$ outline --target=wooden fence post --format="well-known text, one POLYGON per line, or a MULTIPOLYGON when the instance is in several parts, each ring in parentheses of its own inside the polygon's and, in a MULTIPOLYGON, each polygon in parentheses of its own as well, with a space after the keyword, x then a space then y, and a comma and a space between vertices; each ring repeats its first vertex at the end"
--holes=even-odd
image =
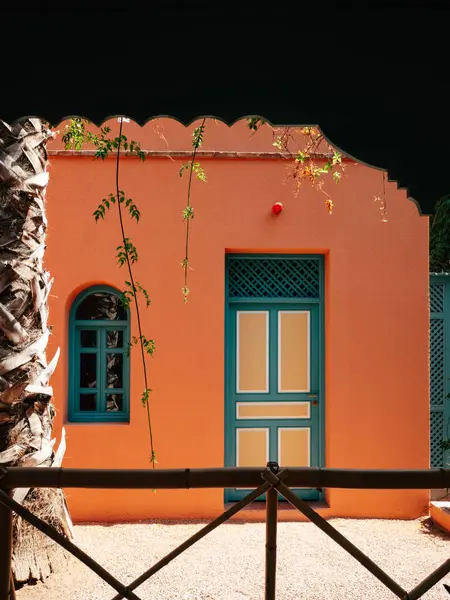
MULTIPOLYGON (((265 600, 275 600, 276 596, 276 564, 277 540, 278 494, 277 490, 272 487, 267 491, 266 498, 266 556, 265 579, 265 600)), ((278 472, 278 464, 274 463, 268 463, 268 468, 275 472, 278 472)))
MULTIPOLYGON (((0 599, 13 600, 15 596, 13 580, 11 572, 12 548, 12 540, 13 526, 12 528, 13 515, 12 511, 0 502, 0 599)), ((11 495, 10 491, 6 492, 11 495)))

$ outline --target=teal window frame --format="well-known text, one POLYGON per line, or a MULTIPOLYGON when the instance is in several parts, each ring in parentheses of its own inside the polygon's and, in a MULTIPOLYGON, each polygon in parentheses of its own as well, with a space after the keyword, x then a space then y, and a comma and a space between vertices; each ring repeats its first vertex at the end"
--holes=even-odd
POLYGON ((69 326, 69 367, 68 422, 75 423, 130 423, 130 361, 127 352, 130 341, 130 315, 127 309, 127 320, 76 320, 76 313, 81 303, 90 295, 101 292, 121 296, 120 291, 108 286, 92 286, 84 290, 75 298, 70 309, 69 326), (97 407, 95 411, 81 411, 79 405, 80 394, 89 390, 80 387, 80 355, 82 354, 97 354, 96 371, 96 388, 97 407), (106 358, 108 354, 121 354, 123 358, 122 388, 106 388, 106 358), (106 332, 108 331, 123 331, 123 348, 106 348, 106 332), (106 393, 115 394, 122 394, 122 411, 106 411, 106 393), (96 331, 97 341, 95 348, 82 348, 80 341, 80 332, 88 330, 96 331))

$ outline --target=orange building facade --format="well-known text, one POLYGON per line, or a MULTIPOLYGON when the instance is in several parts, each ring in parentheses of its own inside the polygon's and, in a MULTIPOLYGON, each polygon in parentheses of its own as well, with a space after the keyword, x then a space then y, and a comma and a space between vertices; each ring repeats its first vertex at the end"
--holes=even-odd
MULTIPOLYGON (((143 334, 155 340, 155 354, 148 360, 151 414, 158 469, 264 465, 268 459, 288 465, 346 468, 429 468, 429 401, 428 220, 393 182, 386 185, 387 222, 383 222, 375 196, 383 190, 382 172, 347 160, 346 176, 339 184, 325 183, 336 207, 330 216, 324 206, 325 196, 305 182, 296 196, 286 170, 287 161, 276 154, 269 129, 251 136, 242 121, 230 128, 219 122, 207 121, 203 151, 198 158, 207 175, 207 183, 195 180, 191 191, 195 217, 191 223, 188 303, 182 301, 185 224, 182 217, 187 195, 187 177, 178 175, 182 165, 190 160, 192 129, 163 118, 141 128, 130 122, 123 132, 151 152, 144 163, 132 157, 121 158, 120 186, 137 204, 142 215, 139 223, 126 219, 126 232, 140 252, 134 276, 149 291, 152 305, 142 313, 143 334), (285 211, 274 216, 273 203, 282 202, 285 211)), ((102 199, 115 190, 115 160, 95 161, 89 152, 64 152, 55 140, 50 146, 51 169, 48 196, 48 245, 45 263, 55 280, 50 301, 50 319, 53 326, 48 356, 61 347, 61 359, 53 377, 58 431, 64 425, 67 436, 66 467, 103 468, 150 468, 147 414, 142 405, 143 373, 137 348, 126 354, 127 341, 138 334, 135 313, 117 310, 110 324, 91 315, 97 294, 120 293, 127 278, 125 268, 118 269, 115 250, 122 240, 115 206, 98 224, 92 215, 102 199)), ((242 490, 205 490, 67 490, 68 502, 74 521, 129 521, 156 518, 211 518, 223 512, 225 504, 241 498, 242 490)), ((315 503, 323 516, 416 518, 428 509, 429 492, 422 490, 329 490, 299 490, 298 494, 315 503)), ((256 508, 240 512, 238 518, 262 518, 264 505, 255 503, 256 508)), ((299 520, 302 516, 281 506, 281 518, 299 520)))

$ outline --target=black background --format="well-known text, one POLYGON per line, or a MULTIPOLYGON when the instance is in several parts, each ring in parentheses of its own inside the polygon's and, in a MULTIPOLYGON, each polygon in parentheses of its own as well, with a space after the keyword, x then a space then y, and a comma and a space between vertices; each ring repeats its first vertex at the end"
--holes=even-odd
POLYGON ((124 115, 140 123, 161 115, 173 116, 186 124, 201 116, 215 116, 230 124, 245 116, 260 115, 274 124, 319 125, 332 144, 357 159, 388 170, 389 178, 406 187, 411 198, 419 202, 423 213, 430 214, 437 199, 450 193, 449 144, 450 72, 450 10, 442 3, 319 4, 301 5, 286 3, 264 9, 261 4, 249 3, 236 7, 218 4, 153 2, 118 10, 109 8, 54 10, 47 8, 17 11, 3 8, 0 15, 0 118, 10 123, 25 116, 38 116, 55 125, 68 116, 83 116, 98 124, 111 116, 124 115))

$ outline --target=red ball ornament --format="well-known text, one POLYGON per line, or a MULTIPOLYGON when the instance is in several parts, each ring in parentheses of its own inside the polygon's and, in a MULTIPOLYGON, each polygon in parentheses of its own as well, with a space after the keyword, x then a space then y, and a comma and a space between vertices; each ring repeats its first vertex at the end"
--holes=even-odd
POLYGON ((279 215, 284 209, 283 205, 281 202, 277 202, 273 204, 272 209, 272 213, 275 215, 279 215))

